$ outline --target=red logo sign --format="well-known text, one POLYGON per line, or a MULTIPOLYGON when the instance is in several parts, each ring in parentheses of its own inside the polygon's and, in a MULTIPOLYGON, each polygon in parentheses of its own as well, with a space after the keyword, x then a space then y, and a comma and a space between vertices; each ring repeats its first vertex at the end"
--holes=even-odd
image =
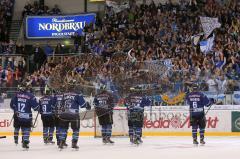
POLYGON ((6 120, 0 120, 0 128, 9 127, 10 127, 10 123, 9 120, 5 119, 6 120))
MULTIPOLYGON (((156 120, 152 121, 147 119, 147 117, 144 118, 144 128, 150 129, 151 128, 157 129, 162 128, 164 129, 169 128, 176 128, 174 129, 180 128, 184 128, 184 127, 188 128, 192 127, 190 125, 190 118, 189 116, 183 119, 177 116, 175 116, 170 119, 166 119, 160 118, 156 120)), ((218 117, 208 117, 206 121, 206 127, 209 128, 217 128, 217 125, 219 121, 218 117)))

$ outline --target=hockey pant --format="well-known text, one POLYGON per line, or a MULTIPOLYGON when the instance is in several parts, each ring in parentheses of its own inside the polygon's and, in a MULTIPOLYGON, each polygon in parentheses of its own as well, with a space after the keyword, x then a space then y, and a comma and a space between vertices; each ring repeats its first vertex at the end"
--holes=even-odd
POLYGON ((204 138, 205 129, 206 125, 206 120, 205 116, 197 117, 193 117, 192 115, 191 120, 192 132, 192 136, 195 140, 197 137, 198 128, 200 133, 200 138, 204 138))
POLYGON ((32 121, 20 121, 18 117, 14 115, 14 140, 17 141, 18 139, 20 128, 22 132, 22 142, 23 142, 27 144, 29 143, 30 133, 31 129, 32 121))
POLYGON ((144 114, 145 113, 141 112, 128 111, 128 122, 129 132, 129 136, 134 136, 136 138, 141 138, 142 136, 143 119, 144 114))
POLYGON ((66 141, 67 136, 68 132, 69 124, 71 124, 71 128, 73 132, 72 137, 72 142, 77 142, 79 137, 80 125, 80 120, 78 119, 70 121, 60 119, 60 124, 59 122, 60 130, 59 128, 60 133, 59 138, 60 141, 66 141))
POLYGON ((54 128, 55 125, 54 120, 54 116, 52 115, 47 115, 49 116, 42 115, 41 117, 43 125, 43 139, 46 140, 50 140, 50 142, 53 138, 54 128))

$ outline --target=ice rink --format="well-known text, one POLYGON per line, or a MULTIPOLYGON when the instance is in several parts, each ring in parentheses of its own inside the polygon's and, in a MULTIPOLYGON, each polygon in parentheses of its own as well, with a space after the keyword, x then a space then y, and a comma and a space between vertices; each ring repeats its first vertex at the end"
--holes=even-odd
POLYGON ((240 153, 240 137, 206 137, 206 146, 201 146, 195 147, 192 145, 192 141, 191 137, 146 137, 143 139, 144 143, 139 146, 130 145, 128 138, 113 138, 116 144, 112 145, 103 145, 100 138, 96 139, 92 137, 80 137, 79 142, 80 149, 77 151, 70 149, 70 141, 68 141, 69 147, 63 150, 64 151, 59 151, 56 145, 44 145, 41 137, 31 137, 30 149, 27 151, 23 151, 20 144, 17 146, 13 144, 13 137, 9 137, 6 139, 0 139, 0 158, 3 159, 81 159, 98 159, 96 158, 105 159, 152 159, 156 158, 167 159, 240 159, 239 151, 240 153))

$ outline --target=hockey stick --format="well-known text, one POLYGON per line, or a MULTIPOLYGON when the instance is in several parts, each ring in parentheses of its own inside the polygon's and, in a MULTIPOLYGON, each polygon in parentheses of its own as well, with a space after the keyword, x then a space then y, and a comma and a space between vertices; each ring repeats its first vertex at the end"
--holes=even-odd
POLYGON ((13 121, 14 117, 15 114, 14 113, 10 121, 9 125, 11 125, 13 121))
POLYGON ((36 129, 36 124, 38 117, 40 113, 40 111, 38 111, 37 115, 34 121, 34 125, 33 123, 31 131, 32 132, 35 127, 36 129))
POLYGON ((6 138, 6 136, 0 136, 0 139, 6 138))
POLYGON ((211 104, 208 109, 205 113, 204 115, 206 116, 211 108, 213 104, 211 104))

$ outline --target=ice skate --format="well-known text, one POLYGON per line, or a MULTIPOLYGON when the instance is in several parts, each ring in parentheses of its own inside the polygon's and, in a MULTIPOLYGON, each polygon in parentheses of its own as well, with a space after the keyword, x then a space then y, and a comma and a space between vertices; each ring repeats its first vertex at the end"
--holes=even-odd
POLYGON ((199 144, 197 140, 198 139, 193 139, 193 143, 195 147, 196 146, 199 144))
POLYGON ((114 144, 114 141, 111 140, 110 137, 108 137, 106 138, 107 142, 107 143, 114 144))
POLYGON ((108 142, 107 138, 105 137, 103 137, 102 140, 103 144, 107 144, 108 142))
POLYGON ((204 138, 202 138, 200 139, 200 143, 203 147, 205 144, 204 138))
POLYGON ((78 147, 77 142, 72 142, 72 148, 78 150, 79 149, 79 145, 78 147))
POLYGON ((28 150, 29 148, 29 146, 27 142, 23 141, 22 146, 22 147, 24 150, 28 150))

